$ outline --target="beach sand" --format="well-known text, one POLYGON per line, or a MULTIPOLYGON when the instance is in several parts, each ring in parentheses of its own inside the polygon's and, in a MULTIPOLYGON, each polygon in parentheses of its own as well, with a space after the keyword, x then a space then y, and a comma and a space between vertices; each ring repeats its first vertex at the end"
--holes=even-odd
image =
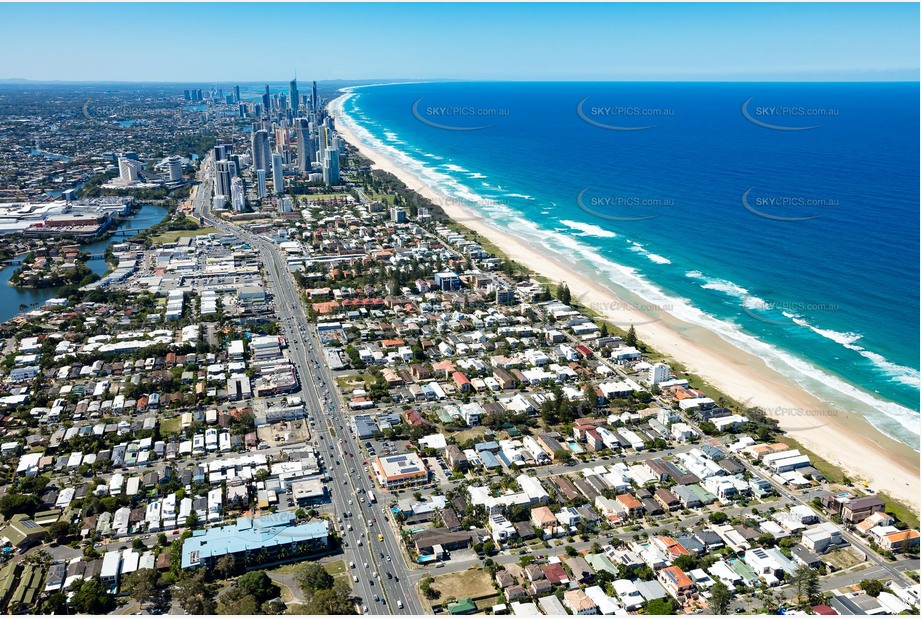
POLYGON ((626 291, 616 293, 594 280, 590 273, 582 273, 535 245, 489 225, 486 219, 464 207, 456 200, 437 191, 385 154, 374 150, 357 138, 342 110, 346 95, 329 103, 340 136, 374 162, 373 167, 394 175, 409 187, 441 207, 448 215, 500 248, 507 255, 551 281, 565 281, 579 303, 596 311, 618 326, 634 325, 639 338, 654 349, 670 356, 729 396, 750 406, 759 406, 777 419, 782 429, 806 448, 847 472, 852 479, 866 481, 875 491, 884 491, 918 513, 920 481, 919 454, 910 447, 883 435, 859 415, 835 408, 809 394, 789 379, 766 365, 764 361, 735 347, 707 329, 683 322, 663 311, 652 314, 636 308, 649 305, 626 291))

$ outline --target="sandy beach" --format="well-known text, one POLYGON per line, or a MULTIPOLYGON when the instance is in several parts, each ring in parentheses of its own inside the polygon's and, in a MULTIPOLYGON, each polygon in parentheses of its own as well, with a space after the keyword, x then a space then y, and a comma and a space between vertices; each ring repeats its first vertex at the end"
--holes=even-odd
POLYGON ((592 308, 620 327, 634 324, 639 338, 653 348, 672 357, 734 399, 762 408, 776 418, 786 433, 817 454, 846 471, 852 478, 867 482, 874 490, 885 492, 919 512, 919 454, 909 447, 880 433, 859 415, 836 409, 811 395, 787 378, 766 365, 764 361, 737 348, 706 329, 683 322, 661 310, 652 315, 636 308, 644 303, 624 291, 616 293, 593 278, 590 273, 583 273, 528 242, 495 227, 448 196, 440 193, 383 153, 373 150, 357 138, 342 110, 345 95, 329 103, 339 135, 375 163, 373 167, 393 174, 408 186, 441 207, 450 216, 502 249, 509 256, 552 281, 565 281, 580 304, 592 308))

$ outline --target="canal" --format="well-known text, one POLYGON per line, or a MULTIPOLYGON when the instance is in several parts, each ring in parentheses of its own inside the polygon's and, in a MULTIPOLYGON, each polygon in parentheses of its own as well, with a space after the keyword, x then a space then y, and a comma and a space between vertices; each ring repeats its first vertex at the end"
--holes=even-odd
MULTIPOLYGON (((20 305, 39 306, 47 299, 55 297, 59 288, 48 288, 34 289, 13 287, 7 283, 18 265, 11 265, 0 269, 0 322, 5 322, 21 312, 20 305)), ((125 241, 125 239, 162 221, 167 215, 167 209, 161 206, 144 204, 134 216, 119 223, 118 227, 129 227, 136 230, 125 235, 117 235, 82 246, 81 250, 88 253, 102 255, 109 245, 125 241)), ((91 258, 87 263, 92 271, 103 277, 110 269, 103 257, 91 258)))

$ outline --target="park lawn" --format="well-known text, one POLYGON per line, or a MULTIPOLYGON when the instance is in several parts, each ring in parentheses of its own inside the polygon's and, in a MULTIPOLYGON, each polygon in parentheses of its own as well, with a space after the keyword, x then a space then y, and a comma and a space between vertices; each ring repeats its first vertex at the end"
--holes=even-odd
POLYGON ((327 200, 331 199, 348 197, 350 195, 347 193, 331 193, 327 194, 314 194, 302 196, 308 201, 327 200))
POLYGON ((340 561, 331 562, 323 564, 323 567, 326 572, 335 577, 342 575, 346 575, 347 571, 345 561, 340 560, 340 561))
POLYGON ((179 238, 186 237, 194 237, 200 235, 215 233, 219 233, 218 229, 211 227, 204 227, 194 230, 177 230, 167 231, 153 238, 154 243, 169 243, 176 242, 179 238))

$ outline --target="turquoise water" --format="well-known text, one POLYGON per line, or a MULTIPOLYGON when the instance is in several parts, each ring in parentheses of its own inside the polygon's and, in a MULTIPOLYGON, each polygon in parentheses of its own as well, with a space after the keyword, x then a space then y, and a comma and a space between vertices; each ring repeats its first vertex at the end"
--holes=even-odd
POLYGON ((705 327, 740 348, 755 354, 823 400, 862 415, 887 434, 918 449, 919 371, 918 84, 628 84, 430 83, 359 88, 343 107, 361 139, 389 152, 404 165, 491 224, 511 232, 607 284, 634 292, 653 318, 660 308, 687 322, 705 327))

